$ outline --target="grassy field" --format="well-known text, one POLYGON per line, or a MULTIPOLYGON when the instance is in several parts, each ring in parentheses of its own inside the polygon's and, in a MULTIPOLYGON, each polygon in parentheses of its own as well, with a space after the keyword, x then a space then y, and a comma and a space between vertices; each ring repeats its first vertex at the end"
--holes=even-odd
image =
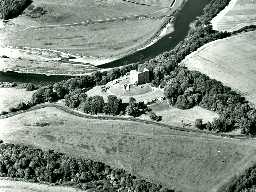
POLYGON ((0 191, 3 192, 43 192, 82 192, 82 190, 80 190, 69 187, 52 186, 41 184, 32 183, 20 181, 17 181, 7 180, 3 178, 0 178, 0 191))
MULTIPOLYGON (((4 59, 0 58, 0 62, 3 64, 0 70, 36 73, 57 74, 79 74, 96 70, 89 63, 95 65, 99 65, 119 58, 140 48, 144 47, 159 29, 164 20, 163 16, 172 13, 180 7, 183 0, 175 2, 171 11, 166 4, 174 2, 171 0, 151 1, 149 6, 121 0, 98 1, 90 0, 86 1, 80 0, 55 0, 51 1, 37 0, 33 0, 33 6, 38 7, 42 7, 47 13, 37 18, 32 18, 26 15, 26 13, 19 17, 12 20, 6 24, 2 24, 0 28, 0 50, 4 47, 9 47, 22 52, 24 48, 37 48, 40 50, 35 53, 33 49, 27 50, 27 54, 36 57, 29 60, 21 55, 18 59, 8 53, 6 55, 10 59, 4 59), (40 51, 45 53, 45 57, 49 57, 57 51, 59 54, 57 58, 61 57, 60 55, 66 53, 80 58, 83 57, 82 63, 76 64, 64 62, 57 62, 50 60, 57 67, 57 71, 48 63, 41 60, 37 60, 40 51)), ((30 8, 25 12, 29 12, 30 8)))
MULTIPOLYGON (((176 126, 191 128, 195 128, 195 120, 198 119, 202 119, 204 123, 213 121, 213 119, 218 117, 218 114, 217 114, 213 112, 202 108, 198 106, 192 108, 187 110, 183 110, 167 105, 169 104, 166 101, 162 102, 158 102, 153 104, 149 106, 157 115, 162 116, 162 120, 161 123, 164 123, 169 125, 176 126)), ((149 115, 144 115, 140 118, 146 119, 150 119, 149 115)))
POLYGON ((7 110, 11 107, 14 107, 18 105, 19 103, 23 101, 24 102, 31 100, 33 92, 34 91, 26 91, 25 89, 7 88, 0 88, 0 113, 3 111, 9 111, 7 110))
POLYGON ((254 0, 231 0, 230 4, 223 11, 219 13, 219 15, 214 18, 212 22, 213 27, 215 30, 224 31, 234 31, 242 28, 243 27, 250 25, 255 25, 256 23, 256 1, 254 0))
POLYGON ((191 133, 176 131, 164 128, 133 122, 106 120, 100 120, 85 119, 68 114, 57 109, 48 107, 46 108, 22 114, 6 119, 0 120, 0 138, 7 142, 20 143, 31 145, 45 149, 49 148, 75 156, 83 157, 101 161, 113 166, 123 168, 134 174, 137 174, 156 182, 160 182, 174 188, 179 189, 185 192, 197 192, 214 191, 225 179, 244 168, 252 160, 254 160, 255 151, 255 147, 249 143, 234 139, 222 138, 214 136, 196 133, 191 133))
POLYGON ((242 93, 248 100, 254 104, 256 104, 256 89, 255 85, 256 81, 256 73, 255 69, 256 63, 256 54, 255 56, 256 48, 256 31, 245 33, 225 39, 216 41, 205 45, 197 51, 188 56, 181 64, 186 66, 192 70, 197 70, 207 75, 212 78, 220 81, 238 91, 242 93))

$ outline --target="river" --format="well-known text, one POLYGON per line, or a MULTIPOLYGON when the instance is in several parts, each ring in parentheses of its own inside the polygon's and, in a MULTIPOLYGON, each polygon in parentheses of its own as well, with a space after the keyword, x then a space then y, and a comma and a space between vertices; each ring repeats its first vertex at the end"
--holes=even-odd
MULTIPOLYGON (((110 68, 114 67, 121 66, 133 63, 141 62, 141 63, 154 57, 165 51, 171 50, 181 41, 185 38, 190 28, 191 22, 195 20, 195 18, 203 13, 203 8, 212 0, 189 0, 184 6, 182 10, 178 13, 174 23, 175 32, 165 36, 157 42, 151 46, 115 61, 105 64, 100 66, 100 68, 110 68)), ((31 82, 37 84, 47 84, 71 78, 71 76, 67 76, 53 75, 52 76, 33 74, 24 74, 26 73, 21 74, 13 72, 0 72, 0 82, 8 81, 9 82, 31 82)))

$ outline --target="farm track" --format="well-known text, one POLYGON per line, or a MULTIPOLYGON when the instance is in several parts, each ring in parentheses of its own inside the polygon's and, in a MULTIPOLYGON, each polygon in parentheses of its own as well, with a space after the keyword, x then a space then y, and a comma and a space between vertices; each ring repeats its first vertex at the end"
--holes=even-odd
POLYGON ((154 14, 161 11, 167 8, 164 8, 162 9, 147 15, 134 15, 123 17, 119 17, 109 18, 94 20, 88 20, 76 23, 66 24, 54 25, 36 26, 30 26, 20 31, 25 31, 29 29, 42 29, 49 28, 66 27, 81 26, 85 26, 95 24, 105 23, 112 22, 124 21, 131 20, 151 19, 162 19, 166 17, 168 17, 168 15, 153 16, 153 14, 154 14))
POLYGON ((109 120, 129 121, 134 122, 151 125, 154 125, 165 128, 168 128, 172 130, 185 132, 188 133, 197 133, 215 136, 232 138, 237 139, 251 139, 251 137, 243 135, 237 135, 218 133, 214 133, 197 129, 190 129, 181 127, 173 126, 158 122, 130 117, 120 117, 108 116, 100 115, 96 116, 83 113, 71 109, 65 106, 53 103, 46 103, 48 104, 43 104, 37 105, 27 110, 21 111, 0 116, 0 119, 5 119, 16 116, 20 114, 49 107, 54 107, 69 114, 79 117, 88 119, 109 120))

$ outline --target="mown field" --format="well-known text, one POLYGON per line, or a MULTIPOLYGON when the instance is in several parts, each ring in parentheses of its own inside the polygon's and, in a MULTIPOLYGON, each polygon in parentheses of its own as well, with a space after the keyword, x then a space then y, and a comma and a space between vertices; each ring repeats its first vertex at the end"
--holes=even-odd
POLYGON ((76 156, 102 161, 110 165, 126 169, 133 174, 140 175, 156 182, 160 182, 174 188, 182 191, 197 192, 213 191, 226 180, 230 176, 244 168, 252 160, 254 160, 255 148, 249 144, 235 139, 221 138, 214 136, 196 133, 191 133, 176 131, 151 125, 146 125, 134 122, 106 120, 99 120, 85 119, 71 115, 54 108, 46 108, 22 114, 6 119, 0 120, 0 138, 7 142, 14 143, 21 143, 47 149, 51 148, 57 151, 64 152, 76 157, 76 156))
POLYGON ((201 48, 197 51, 188 56, 182 63, 190 69, 199 71, 207 75, 212 78, 220 81, 238 91, 242 93, 251 103, 256 104, 256 89, 255 85, 256 81, 256 73, 255 69, 256 65, 256 54, 255 56, 256 48, 256 32, 252 31, 234 36, 226 39, 220 40, 207 44, 201 48))
POLYGON ((0 88, 0 113, 3 111, 8 111, 10 107, 14 107, 18 105, 21 102, 25 102, 30 101, 34 92, 35 91, 26 91, 25 89, 7 88, 0 88))
POLYGON ((41 184, 32 183, 20 181, 14 181, 0 178, 0 191, 3 192, 43 192, 82 192, 82 190, 80 190, 69 187, 52 186, 41 184))
POLYGON ((241 29, 243 27, 250 25, 255 25, 256 23, 256 1, 254 0, 231 0, 230 4, 223 11, 219 13, 219 15, 214 18, 212 22, 213 27, 215 30, 224 31, 233 31, 241 29))

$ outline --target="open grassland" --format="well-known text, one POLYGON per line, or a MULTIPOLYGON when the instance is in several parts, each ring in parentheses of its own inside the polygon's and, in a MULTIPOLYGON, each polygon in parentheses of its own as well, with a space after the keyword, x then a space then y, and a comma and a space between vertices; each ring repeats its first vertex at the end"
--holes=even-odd
POLYGON ((115 167, 119 167, 125 169, 133 174, 140 175, 156 182, 160 182, 169 186, 183 191, 196 192, 214 191, 225 180, 238 171, 242 169, 252 160, 254 160, 255 148, 248 143, 235 139, 221 138, 214 136, 204 134, 183 132, 141 123, 124 121, 86 119, 74 116, 52 107, 36 110, 5 119, 0 120, 0 138, 7 142, 14 143, 22 143, 28 145, 33 145, 45 149, 53 149, 77 157, 83 157, 104 162, 115 167))
POLYGON ((212 20, 212 24, 214 29, 216 30, 223 31, 233 31, 238 30, 246 26, 252 25, 256 25, 256 0, 231 0, 230 4, 212 20))
MULTIPOLYGON (((35 0, 31 6, 19 17, 14 19, 7 23, 0 26, 0 47, 9 47, 21 53, 25 48, 28 54, 36 57, 29 60, 21 55, 18 59, 8 53, 6 55, 10 59, 4 59, 0 58, 1 63, 4 63, 0 70, 7 71, 27 72, 31 73, 62 74, 79 74, 96 70, 89 63, 95 65, 100 65, 114 60, 144 47, 150 43, 161 27, 165 19, 165 15, 173 14, 179 8, 184 1, 163 0, 159 1, 152 1, 152 5, 148 6, 127 1, 119 0, 100 0, 96 1, 92 0, 85 1, 81 0, 55 0, 51 1, 35 0), (82 63, 75 64, 66 62, 57 62, 50 60, 57 68, 56 70, 43 60, 38 60, 39 51, 46 53, 45 56, 49 57, 57 51, 59 52, 58 59, 65 53, 79 58, 82 63), (38 17, 30 17, 27 13, 37 8, 43 8, 44 14, 38 17), (170 10, 168 2, 172 3, 174 7, 170 10), (35 53, 33 48, 40 50, 35 53), (27 48, 31 48, 29 53, 27 48)), ((168 31, 173 31, 172 25, 168 31)))
POLYGON ((18 105, 21 102, 25 102, 30 101, 34 92, 35 91, 26 91, 25 89, 7 88, 0 88, 0 113, 3 111, 8 111, 10 107, 14 107, 18 105))
POLYGON ((220 81, 236 90, 240 91, 248 100, 254 104, 256 104, 256 85, 255 87, 256 79, 256 53, 256 31, 253 31, 230 37, 226 39, 220 40, 207 44, 201 48, 197 51, 188 56, 182 63, 190 69, 199 71, 207 75, 212 78, 220 81))
POLYGON ((0 191, 3 192, 82 192, 82 190, 75 189, 70 187, 50 186, 49 185, 32 183, 27 182, 19 181, 8 180, 3 178, 0 178, 0 191))

